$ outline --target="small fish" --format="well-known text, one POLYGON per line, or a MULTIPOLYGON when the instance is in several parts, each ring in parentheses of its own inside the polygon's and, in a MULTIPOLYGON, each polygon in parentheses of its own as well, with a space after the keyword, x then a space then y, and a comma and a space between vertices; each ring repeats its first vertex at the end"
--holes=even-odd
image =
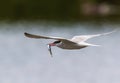
POLYGON ((51 57, 53 57, 52 54, 51 46, 48 44, 48 50, 50 53, 51 57))

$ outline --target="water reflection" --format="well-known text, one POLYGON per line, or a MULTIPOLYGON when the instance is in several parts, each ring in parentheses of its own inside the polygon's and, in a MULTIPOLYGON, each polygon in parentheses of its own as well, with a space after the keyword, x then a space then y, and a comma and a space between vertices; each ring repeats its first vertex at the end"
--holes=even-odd
POLYGON ((97 83, 116 83, 120 82, 120 78, 119 80, 120 74, 120 53, 119 49, 120 49, 119 43, 120 41, 119 37, 120 33, 118 28, 118 32, 109 35, 96 38, 90 40, 87 42, 103 45, 100 47, 89 47, 84 49, 71 51, 67 50, 63 50, 56 47, 53 47, 53 58, 51 58, 47 49, 47 43, 54 41, 52 40, 41 40, 31 39, 24 37, 24 32, 28 32, 38 34, 55 36, 59 36, 63 37, 70 38, 75 35, 88 34, 93 34, 107 32, 112 30, 115 28, 119 27, 119 25, 116 25, 104 24, 100 26, 88 25, 84 24, 66 25, 62 26, 41 24, 18 23, 16 24, 1 24, 0 35, 0 65, 0 78, 1 78, 0 82, 3 83, 38 83, 42 82, 47 83, 78 83, 82 82, 97 83), (93 27, 101 27, 101 29, 96 29, 93 27))

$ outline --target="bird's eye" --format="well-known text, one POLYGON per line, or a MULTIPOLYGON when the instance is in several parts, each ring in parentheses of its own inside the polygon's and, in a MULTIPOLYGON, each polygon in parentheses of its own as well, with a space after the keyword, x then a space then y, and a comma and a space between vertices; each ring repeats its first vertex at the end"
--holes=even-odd
POLYGON ((53 43, 60 43, 62 41, 56 41, 53 43))

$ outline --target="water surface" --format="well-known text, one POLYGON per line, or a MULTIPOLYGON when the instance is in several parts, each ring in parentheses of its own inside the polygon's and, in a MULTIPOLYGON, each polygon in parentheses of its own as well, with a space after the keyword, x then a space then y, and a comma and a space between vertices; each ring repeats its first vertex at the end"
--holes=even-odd
POLYGON ((90 24, 86 23, 82 24, 59 25, 48 24, 44 23, 1 23, 0 26, 0 79, 0 83, 120 83, 120 47, 119 42, 120 44, 120 33, 119 29, 120 25, 116 24, 106 24, 98 25, 90 24), (26 32, 32 33, 34 34, 57 36, 68 38, 71 38, 72 36, 84 34, 94 34, 108 32, 113 30, 117 28, 117 32, 114 33, 106 36, 103 36, 95 38, 88 40, 88 42, 101 45, 101 47, 89 47, 79 50, 75 50, 73 51, 60 49, 56 47, 52 48, 53 53, 53 57, 52 59, 47 49, 47 43, 53 42, 55 40, 42 40, 26 38, 23 33, 26 32))

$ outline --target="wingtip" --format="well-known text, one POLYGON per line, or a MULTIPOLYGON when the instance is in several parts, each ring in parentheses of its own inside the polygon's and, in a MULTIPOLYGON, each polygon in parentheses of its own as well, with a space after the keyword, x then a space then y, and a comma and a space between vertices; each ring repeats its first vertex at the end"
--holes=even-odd
POLYGON ((27 35, 29 33, 25 32, 24 31, 24 35, 27 35))
POLYGON ((102 35, 107 35, 118 31, 115 29, 113 31, 105 33, 102 35))
POLYGON ((29 34, 30 33, 25 32, 24 31, 24 34, 27 38, 29 34))

